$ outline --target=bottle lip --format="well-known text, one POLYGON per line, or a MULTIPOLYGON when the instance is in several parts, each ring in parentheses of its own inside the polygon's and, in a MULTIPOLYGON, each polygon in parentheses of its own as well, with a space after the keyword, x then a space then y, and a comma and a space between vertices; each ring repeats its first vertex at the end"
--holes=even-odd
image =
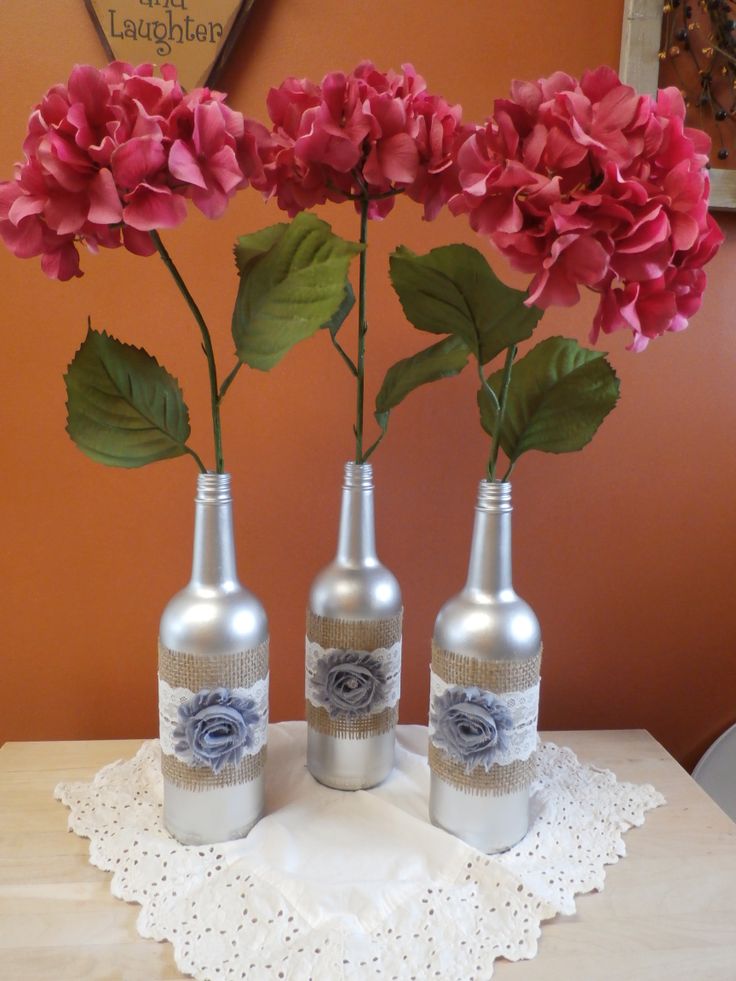
POLYGON ((208 471, 198 474, 195 503, 226 503, 232 501, 231 490, 231 473, 217 473, 208 471))
POLYGON ((507 481, 490 481, 484 478, 479 484, 477 502, 477 509, 493 512, 512 512, 512 490, 511 483, 507 481))
POLYGON ((352 461, 348 461, 344 467, 344 483, 343 485, 345 489, 352 489, 356 488, 369 489, 373 489, 373 471, 372 464, 368 463, 358 464, 352 461))

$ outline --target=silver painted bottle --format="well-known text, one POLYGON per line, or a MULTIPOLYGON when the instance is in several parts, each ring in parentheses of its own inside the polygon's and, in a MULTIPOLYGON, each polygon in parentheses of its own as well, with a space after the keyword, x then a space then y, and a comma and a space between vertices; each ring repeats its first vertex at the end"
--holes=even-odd
POLYGON ((317 781, 339 790, 364 789, 381 783, 392 770, 400 684, 402 605, 400 586, 392 573, 379 561, 376 551, 372 465, 349 463, 345 464, 337 553, 334 560, 316 576, 310 591, 307 614, 306 647, 306 713, 308 725, 307 764, 317 781))
POLYGON ((541 642, 539 623, 531 607, 514 592, 512 578, 511 484, 482 480, 478 492, 467 580, 464 588, 444 605, 437 616, 433 636, 429 750, 431 777, 429 809, 431 821, 484 852, 491 853, 506 850, 523 838, 529 827, 530 786, 533 778, 533 755, 536 744, 541 642))
POLYGON ((197 476, 192 574, 189 584, 169 601, 161 617, 159 639, 159 693, 160 729, 164 783, 164 824, 171 834, 184 844, 204 844, 244 837, 263 813, 265 747, 268 718, 268 623, 262 604, 238 582, 232 520, 231 475, 204 473, 197 476))

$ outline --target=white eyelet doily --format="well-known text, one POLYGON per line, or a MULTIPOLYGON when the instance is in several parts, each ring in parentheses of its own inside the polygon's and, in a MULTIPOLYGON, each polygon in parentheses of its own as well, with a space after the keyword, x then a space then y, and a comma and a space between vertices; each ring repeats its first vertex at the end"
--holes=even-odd
POLYGON ((134 758, 104 767, 90 783, 60 783, 54 794, 70 808, 69 828, 90 840, 90 862, 112 873, 112 895, 141 905, 137 928, 143 937, 171 941, 180 970, 204 981, 250 977, 301 981, 436 978, 446 981, 484 981, 492 976, 495 957, 517 960, 535 957, 542 921, 575 910, 574 894, 603 888, 606 866, 625 854, 622 832, 643 823, 646 811, 665 802, 651 786, 619 783, 612 773, 580 763, 572 751, 547 742, 538 749, 538 777, 534 787, 532 827, 520 845, 501 856, 486 856, 428 823, 427 729, 416 725, 398 728, 396 768, 384 784, 374 790, 345 793, 319 786, 305 768, 306 724, 292 721, 269 726, 267 777, 267 816, 241 841, 203 847, 179 845, 163 828, 159 743, 147 741, 134 758))

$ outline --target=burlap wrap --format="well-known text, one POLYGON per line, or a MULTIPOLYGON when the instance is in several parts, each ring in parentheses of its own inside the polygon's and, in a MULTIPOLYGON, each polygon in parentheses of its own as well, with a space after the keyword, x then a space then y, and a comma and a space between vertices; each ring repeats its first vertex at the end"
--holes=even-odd
POLYGON ((204 791, 212 789, 235 786, 254 780, 263 772, 266 758, 266 747, 264 746, 258 754, 244 757, 239 764, 224 766, 217 775, 207 767, 193 767, 179 760, 175 757, 161 754, 163 776, 177 787, 193 791, 204 791))
POLYGON ((453 786, 469 794, 479 796, 489 795, 500 796, 513 793, 529 785, 533 781, 535 770, 535 754, 525 761, 517 761, 505 766, 493 765, 488 773, 482 766, 477 767, 470 773, 466 773, 464 766, 450 758, 443 750, 436 748, 430 740, 428 753, 430 767, 438 776, 453 786))
MULTIPOLYGON (((307 609, 306 624, 306 637, 326 650, 331 649, 373 652, 380 648, 389 648, 401 641, 403 611, 387 619, 352 621, 319 616, 307 609)), ((398 718, 398 706, 387 708, 382 711, 353 718, 343 717, 332 718, 324 708, 314 706, 306 699, 305 710, 308 725, 316 731, 326 735, 346 739, 363 739, 388 732, 396 726, 398 718)))
POLYGON ((483 661, 440 648, 433 644, 432 649, 432 670, 448 685, 475 686, 497 694, 513 691, 523 691, 537 684, 539 680, 542 653, 541 648, 537 655, 520 661, 483 661))
POLYGON ((233 688, 240 687, 247 688, 268 675, 268 664, 269 642, 264 640, 258 647, 227 655, 194 655, 171 650, 159 642, 159 655, 158 660, 159 676, 172 687, 184 687, 195 693, 203 689, 219 687, 233 688))
MULTIPOLYGON (((535 656, 519 661, 483 661, 432 645, 432 669, 446 684, 467 687, 475 686, 497 694, 527 690, 539 682, 542 648, 535 656)), ((469 794, 501 796, 519 791, 531 783, 535 772, 534 753, 528 760, 517 760, 507 765, 494 764, 488 772, 480 765, 468 773, 463 764, 452 759, 445 751, 434 746, 430 738, 429 755, 430 767, 438 776, 455 787, 469 794)))
POLYGON ((326 709, 315 706, 306 699, 306 717, 308 725, 316 731, 324 734, 341 738, 354 739, 362 739, 388 732, 397 725, 398 718, 398 707, 390 707, 380 712, 366 715, 351 719, 343 717, 331 718, 326 709))
POLYGON ((389 648, 401 640, 403 611, 387 619, 353 621, 319 616, 307 610, 306 633, 308 639, 315 642, 325 649, 333 648, 342 650, 373 651, 380 648, 389 648))
MULTIPOLYGON (((158 652, 159 677, 173 688, 185 688, 194 693, 207 689, 221 687, 230 688, 247 688, 269 675, 269 644, 266 640, 255 648, 226 655, 194 655, 171 650, 159 641, 158 652)), ((237 764, 226 764, 217 774, 207 767, 194 767, 162 752, 162 772, 164 777, 176 786, 186 790, 201 791, 237 785, 256 779, 263 772, 266 755, 265 745, 257 754, 246 756, 237 764)))

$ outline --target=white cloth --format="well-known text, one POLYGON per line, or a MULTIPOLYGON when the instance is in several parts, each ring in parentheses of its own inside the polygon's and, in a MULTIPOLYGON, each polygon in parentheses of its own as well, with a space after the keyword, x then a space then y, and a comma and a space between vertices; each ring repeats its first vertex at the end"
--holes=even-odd
POLYGON ((90 862, 112 873, 112 895, 141 905, 137 928, 142 936, 172 942, 179 969, 201 980, 281 977, 290 981, 438 978, 442 981, 484 981, 492 976, 494 958, 527 959, 535 956, 541 921, 575 910, 574 894, 603 888, 605 867, 625 854, 622 832, 643 822, 646 811, 665 802, 651 786, 619 783, 613 774, 580 763, 571 751, 546 742, 538 751, 539 770, 533 796, 534 822, 522 844, 501 856, 488 857, 428 823, 427 728, 419 726, 399 726, 395 769, 383 785, 370 791, 338 792, 317 784, 305 768, 306 726, 302 721, 269 726, 266 816, 244 840, 218 845, 191 848, 176 843, 161 826, 162 789, 159 742, 146 742, 134 759, 105 766, 90 783, 61 783, 54 793, 71 809, 69 828, 90 839, 90 862))

